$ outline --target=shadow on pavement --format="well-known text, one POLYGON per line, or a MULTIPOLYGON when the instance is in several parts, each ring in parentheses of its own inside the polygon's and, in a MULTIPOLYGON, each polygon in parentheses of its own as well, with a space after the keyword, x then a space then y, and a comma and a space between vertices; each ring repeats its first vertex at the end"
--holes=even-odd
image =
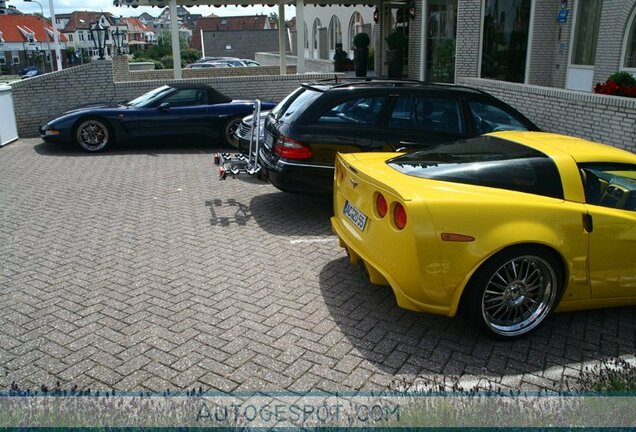
POLYGON ((271 234, 293 236, 322 236, 331 235, 330 218, 332 214, 332 206, 331 197, 320 197, 305 196, 281 192, 258 195, 251 199, 249 207, 252 216, 261 228, 271 234))
POLYGON ((48 156, 72 156, 87 157, 125 155, 139 154, 148 155, 171 154, 213 153, 223 149, 216 143, 212 143, 208 140, 202 139, 190 139, 161 137, 156 139, 142 139, 116 143, 102 152, 89 152, 85 151, 78 146, 70 143, 49 143, 43 142, 34 146, 34 149, 38 154, 48 156))
POLYGON ((495 341, 483 335, 461 316, 450 318, 400 309, 390 288, 372 285, 366 281, 358 269, 349 264, 348 259, 342 258, 326 263, 320 274, 320 285, 323 297, 332 317, 351 343, 364 358, 385 372, 393 374, 420 375, 439 374, 460 376, 466 374, 487 378, 529 373, 541 376, 544 370, 556 366, 569 366, 578 370, 581 362, 634 353, 636 347, 634 331, 636 308, 632 307, 555 314, 534 333, 517 341, 495 341))

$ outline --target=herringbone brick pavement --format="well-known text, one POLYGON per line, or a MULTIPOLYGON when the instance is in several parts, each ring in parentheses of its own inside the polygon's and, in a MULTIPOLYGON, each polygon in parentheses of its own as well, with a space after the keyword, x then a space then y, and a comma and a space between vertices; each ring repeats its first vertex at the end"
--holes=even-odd
POLYGON ((249 179, 217 180, 210 147, 181 143, 133 147, 98 155, 81 154, 68 147, 42 144, 39 140, 23 140, 0 149, 0 389, 7 389, 13 381, 22 388, 59 385, 124 390, 211 389, 225 390, 338 390, 385 389, 404 381, 450 377, 481 383, 493 382, 504 389, 553 388, 579 372, 583 362, 634 353, 636 344, 634 307, 556 315, 536 334, 513 343, 495 342, 484 338, 465 321, 399 310, 390 289, 370 285, 348 261, 329 230, 330 200, 282 194, 269 185, 249 179))

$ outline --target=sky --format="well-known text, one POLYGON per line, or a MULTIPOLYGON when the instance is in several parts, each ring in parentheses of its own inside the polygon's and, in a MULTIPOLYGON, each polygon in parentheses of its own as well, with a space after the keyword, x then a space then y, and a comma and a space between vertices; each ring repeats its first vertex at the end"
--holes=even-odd
MULTIPOLYGON (((135 8, 123 7, 115 7, 112 0, 53 0, 53 5, 56 14, 61 13, 69 13, 77 10, 88 11, 98 11, 109 12, 116 16, 138 16, 144 12, 147 12, 154 16, 158 16, 162 9, 155 7, 139 7, 135 8)), ((257 6, 249 7, 232 6, 222 7, 197 6, 187 9, 194 14, 200 14, 207 16, 213 13, 219 16, 231 16, 264 14, 268 15, 272 12, 278 13, 278 7, 257 6)), ((40 7, 35 3, 28 3, 21 0, 7 0, 7 6, 14 6, 23 13, 29 13, 40 12, 40 7)), ((49 6, 50 0, 39 0, 44 11, 45 16, 50 17, 49 6)), ((295 8, 286 6, 285 13, 287 20, 295 15, 295 8)))

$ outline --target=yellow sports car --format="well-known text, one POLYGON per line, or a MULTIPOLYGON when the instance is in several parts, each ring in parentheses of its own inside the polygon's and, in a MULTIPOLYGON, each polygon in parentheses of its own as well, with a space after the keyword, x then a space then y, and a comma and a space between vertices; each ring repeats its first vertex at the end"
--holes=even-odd
POLYGON ((512 338, 524 335, 538 327, 553 310, 563 311, 636 304, 636 155, 627 151, 571 137, 537 132, 500 132, 432 147, 410 154, 369 153, 339 154, 336 164, 332 226, 353 263, 360 264, 372 283, 391 285, 400 307, 454 317, 460 307, 481 328, 494 337, 512 338))

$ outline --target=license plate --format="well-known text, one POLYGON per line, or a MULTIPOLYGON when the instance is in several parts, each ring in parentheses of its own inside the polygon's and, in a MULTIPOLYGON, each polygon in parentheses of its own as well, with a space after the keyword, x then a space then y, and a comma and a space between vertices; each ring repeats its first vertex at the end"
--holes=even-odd
POLYGON ((270 132, 266 131, 264 141, 265 146, 269 149, 273 148, 272 147, 273 141, 273 136, 270 132))
POLYGON ((367 216, 347 201, 346 202, 343 210, 343 214, 350 220, 362 231, 363 231, 366 224, 367 216))

